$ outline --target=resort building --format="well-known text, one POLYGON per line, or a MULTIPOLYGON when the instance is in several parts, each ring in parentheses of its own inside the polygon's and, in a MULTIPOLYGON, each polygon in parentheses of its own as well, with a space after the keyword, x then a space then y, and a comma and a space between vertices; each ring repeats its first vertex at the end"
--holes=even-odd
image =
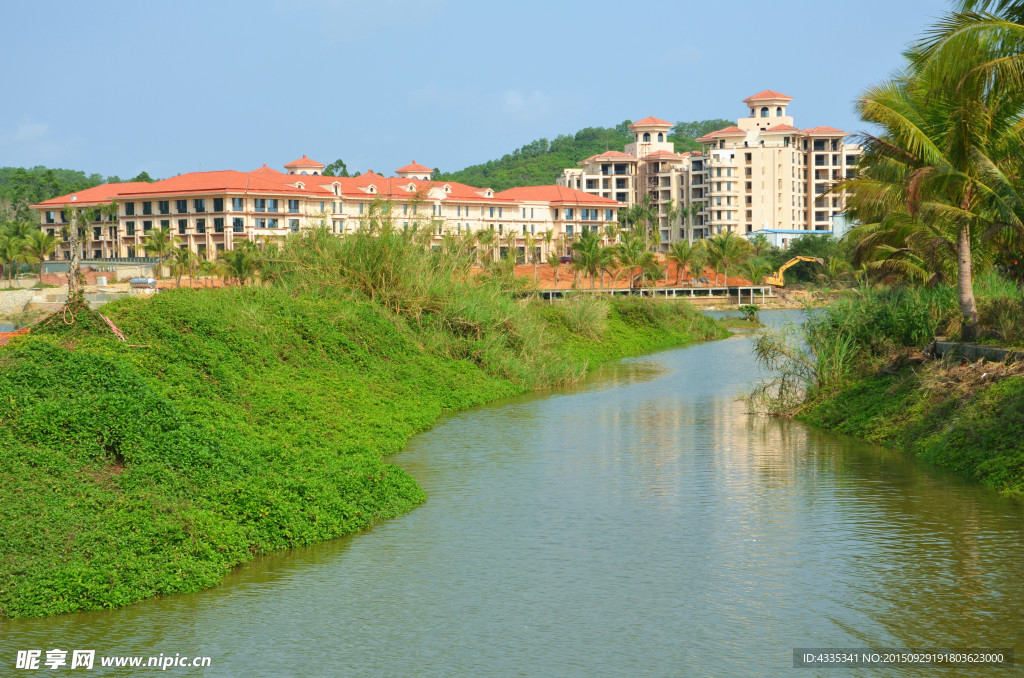
POLYGON ((567 238, 617 220, 620 201, 561 186, 520 187, 501 192, 458 183, 431 181, 432 170, 414 162, 396 171, 397 177, 385 177, 371 171, 357 177, 324 177, 322 164, 305 156, 285 165, 286 174, 265 166, 248 173, 234 170, 190 173, 151 183, 107 184, 35 204, 41 228, 62 240, 53 259, 70 259, 65 208, 71 206, 87 217, 86 233, 81 243, 83 260, 144 257, 144 239, 155 229, 168 229, 186 247, 206 258, 215 258, 217 251, 232 250, 238 242, 282 237, 306 229, 325 227, 339 235, 354 232, 370 215, 371 203, 382 198, 390 207, 390 217, 397 228, 430 228, 438 244, 446 233, 461 234, 493 229, 503 248, 513 241, 522 258, 527 233, 539 239, 551 230, 553 247, 565 247, 567 238))
POLYGON ((767 89, 743 100, 751 115, 737 120, 737 125, 717 130, 696 140, 704 145, 703 151, 675 154, 667 136, 673 124, 650 116, 631 125, 635 140, 624 148, 625 152, 611 151, 583 160, 580 168, 565 169, 557 184, 635 205, 647 201, 656 212, 662 250, 676 240, 707 237, 728 231, 744 234, 763 229, 794 231, 827 231, 834 216, 845 211, 845 194, 822 196, 836 182, 851 175, 861 153, 860 146, 844 142, 848 133, 831 127, 797 128, 787 110, 792 97, 767 89))

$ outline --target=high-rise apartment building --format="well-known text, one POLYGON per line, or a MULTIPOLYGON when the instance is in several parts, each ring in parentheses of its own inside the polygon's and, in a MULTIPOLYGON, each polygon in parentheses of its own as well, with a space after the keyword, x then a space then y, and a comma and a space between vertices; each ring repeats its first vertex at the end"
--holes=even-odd
POLYGON ((787 109, 793 98, 769 89, 743 99, 751 115, 737 120, 737 125, 718 130, 697 139, 704 147, 703 151, 675 154, 667 136, 673 124, 650 116, 631 125, 634 141, 625 147, 625 152, 610 151, 584 160, 581 168, 566 169, 556 183, 633 205, 648 202, 655 211, 662 249, 680 239, 708 237, 727 231, 743 234, 762 229, 814 231, 829 230, 832 217, 844 211, 845 194, 822 196, 832 184, 852 174, 862 148, 844 141, 848 133, 831 127, 797 128, 787 109))

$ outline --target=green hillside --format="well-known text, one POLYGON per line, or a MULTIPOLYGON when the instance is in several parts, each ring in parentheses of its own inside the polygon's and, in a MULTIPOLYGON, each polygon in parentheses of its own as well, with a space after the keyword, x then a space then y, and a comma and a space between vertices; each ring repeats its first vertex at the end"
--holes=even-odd
MULTIPOLYGON (((475 186, 488 187, 498 191, 518 186, 553 184, 564 168, 576 167, 579 162, 593 155, 612 150, 620 150, 633 139, 629 129, 631 121, 626 120, 612 128, 596 127, 585 128, 572 135, 560 135, 553 140, 541 138, 519 148, 501 158, 453 172, 443 172, 434 176, 438 180, 459 182, 475 186)), ((694 139, 708 132, 732 125, 730 121, 722 119, 676 123, 668 138, 674 142, 676 151, 698 150, 702 147, 694 139)))

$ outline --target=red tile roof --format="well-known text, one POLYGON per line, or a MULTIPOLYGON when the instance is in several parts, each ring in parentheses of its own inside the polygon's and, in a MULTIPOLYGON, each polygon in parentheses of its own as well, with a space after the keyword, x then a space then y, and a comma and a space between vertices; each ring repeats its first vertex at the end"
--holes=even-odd
POLYGON ((592 156, 579 163, 580 165, 593 161, 605 160, 620 161, 622 160, 635 161, 639 160, 636 157, 626 153, 618 151, 605 151, 607 152, 592 156))
POLYGON ((847 132, 828 126, 819 126, 802 130, 802 134, 822 136, 846 136, 847 132))
POLYGON ((321 179, 319 176, 286 175, 278 173, 261 172, 262 168, 254 172, 242 172, 231 170, 189 173, 148 184, 137 185, 133 189, 120 192, 123 197, 154 195, 170 195, 212 193, 248 193, 293 194, 301 195, 334 193, 327 190, 318 188, 311 179, 321 179), (306 185, 306 189, 300 189, 294 185, 300 181, 306 185))
POLYGON ((414 160, 411 164, 407 165, 396 170, 396 173, 409 172, 432 172, 432 169, 419 164, 414 160))
POLYGON ((128 182, 120 183, 105 184, 62 196, 57 197, 43 201, 31 207, 62 207, 69 204, 90 206, 109 202, 126 192, 137 188, 149 186, 148 182, 128 182))
POLYGON ((555 185, 545 185, 510 188, 494 195, 512 201, 532 201, 549 202, 553 204, 571 204, 598 205, 610 207, 624 207, 623 203, 567 187, 555 185))
POLYGON ((286 168, 314 168, 321 169, 325 167, 323 164, 308 158, 303 154, 302 158, 293 161, 283 166, 286 168))
POLYGON ((631 128, 636 127, 660 127, 665 126, 672 127, 672 123, 652 116, 648 116, 641 120, 635 122, 630 125, 631 128))
POLYGON ((707 134, 695 140, 699 142, 723 136, 731 136, 746 135, 746 132, 736 126, 731 126, 707 134))
POLYGON ((779 124, 768 128, 763 131, 768 132, 800 132, 799 129, 792 126, 783 124, 779 124))
POLYGON ((742 100, 746 102, 761 100, 778 100, 780 99, 789 101, 793 98, 776 91, 770 90, 764 90, 742 100))
POLYGON ((659 151, 646 155, 645 158, 664 159, 671 159, 678 160, 683 158, 686 154, 678 154, 671 152, 663 150, 659 150, 659 151))

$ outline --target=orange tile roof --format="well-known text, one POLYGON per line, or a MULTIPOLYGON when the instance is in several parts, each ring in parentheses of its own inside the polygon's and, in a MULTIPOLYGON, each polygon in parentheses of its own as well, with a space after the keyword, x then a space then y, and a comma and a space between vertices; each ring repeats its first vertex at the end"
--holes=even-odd
POLYGON ((314 160, 307 158, 304 153, 301 158, 284 165, 285 168, 323 168, 326 166, 314 160))
POLYGON ((273 168, 269 167, 264 163, 263 166, 257 169, 252 172, 254 174, 267 174, 272 176, 285 177, 290 176, 273 168))
POLYGON ((847 132, 828 126, 819 126, 802 130, 803 134, 811 135, 832 136, 846 136, 847 132))
POLYGON ((411 164, 407 165, 396 170, 396 173, 407 172, 432 172, 432 169, 419 164, 414 160, 411 164))
POLYGON ((637 127, 658 127, 665 126, 672 127, 672 123, 652 116, 648 116, 643 119, 633 123, 629 126, 632 128, 637 127))
POLYGON ((578 163, 582 165, 588 162, 602 160, 619 160, 638 161, 636 157, 626 153, 618 151, 606 151, 606 152, 592 156, 578 163))
POLYGON ((768 128, 763 131, 768 132, 800 132, 799 129, 792 126, 783 124, 779 124, 768 128))
POLYGON ((555 185, 543 185, 511 188, 494 195, 513 201, 532 201, 549 202, 553 204, 572 204, 597 205, 611 207, 624 207, 623 203, 567 187, 555 185))
POLYGON ((310 184, 316 184, 309 179, 321 179, 316 177, 264 172, 260 169, 254 172, 243 172, 232 170, 187 173, 149 184, 141 184, 130 190, 120 192, 123 197, 154 195, 172 195, 210 193, 259 193, 300 195, 333 193, 310 184), (305 189, 298 188, 295 183, 300 181, 307 185, 305 189))
POLYGON ((731 126, 707 134, 695 140, 699 142, 723 136, 729 136, 746 135, 746 132, 736 126, 731 126))
POLYGON ((109 202, 125 193, 136 188, 148 186, 148 182, 126 182, 105 184, 62 196, 49 199, 32 206, 33 207, 62 207, 69 204, 90 206, 109 202))
POLYGON ((743 99, 743 102, 747 102, 759 100, 777 100, 781 99, 791 101, 793 98, 776 91, 766 89, 762 91, 743 99))
POLYGON ((687 154, 678 154, 671 152, 663 150, 659 150, 659 151, 646 155, 645 158, 653 158, 676 159, 681 159, 687 154))

